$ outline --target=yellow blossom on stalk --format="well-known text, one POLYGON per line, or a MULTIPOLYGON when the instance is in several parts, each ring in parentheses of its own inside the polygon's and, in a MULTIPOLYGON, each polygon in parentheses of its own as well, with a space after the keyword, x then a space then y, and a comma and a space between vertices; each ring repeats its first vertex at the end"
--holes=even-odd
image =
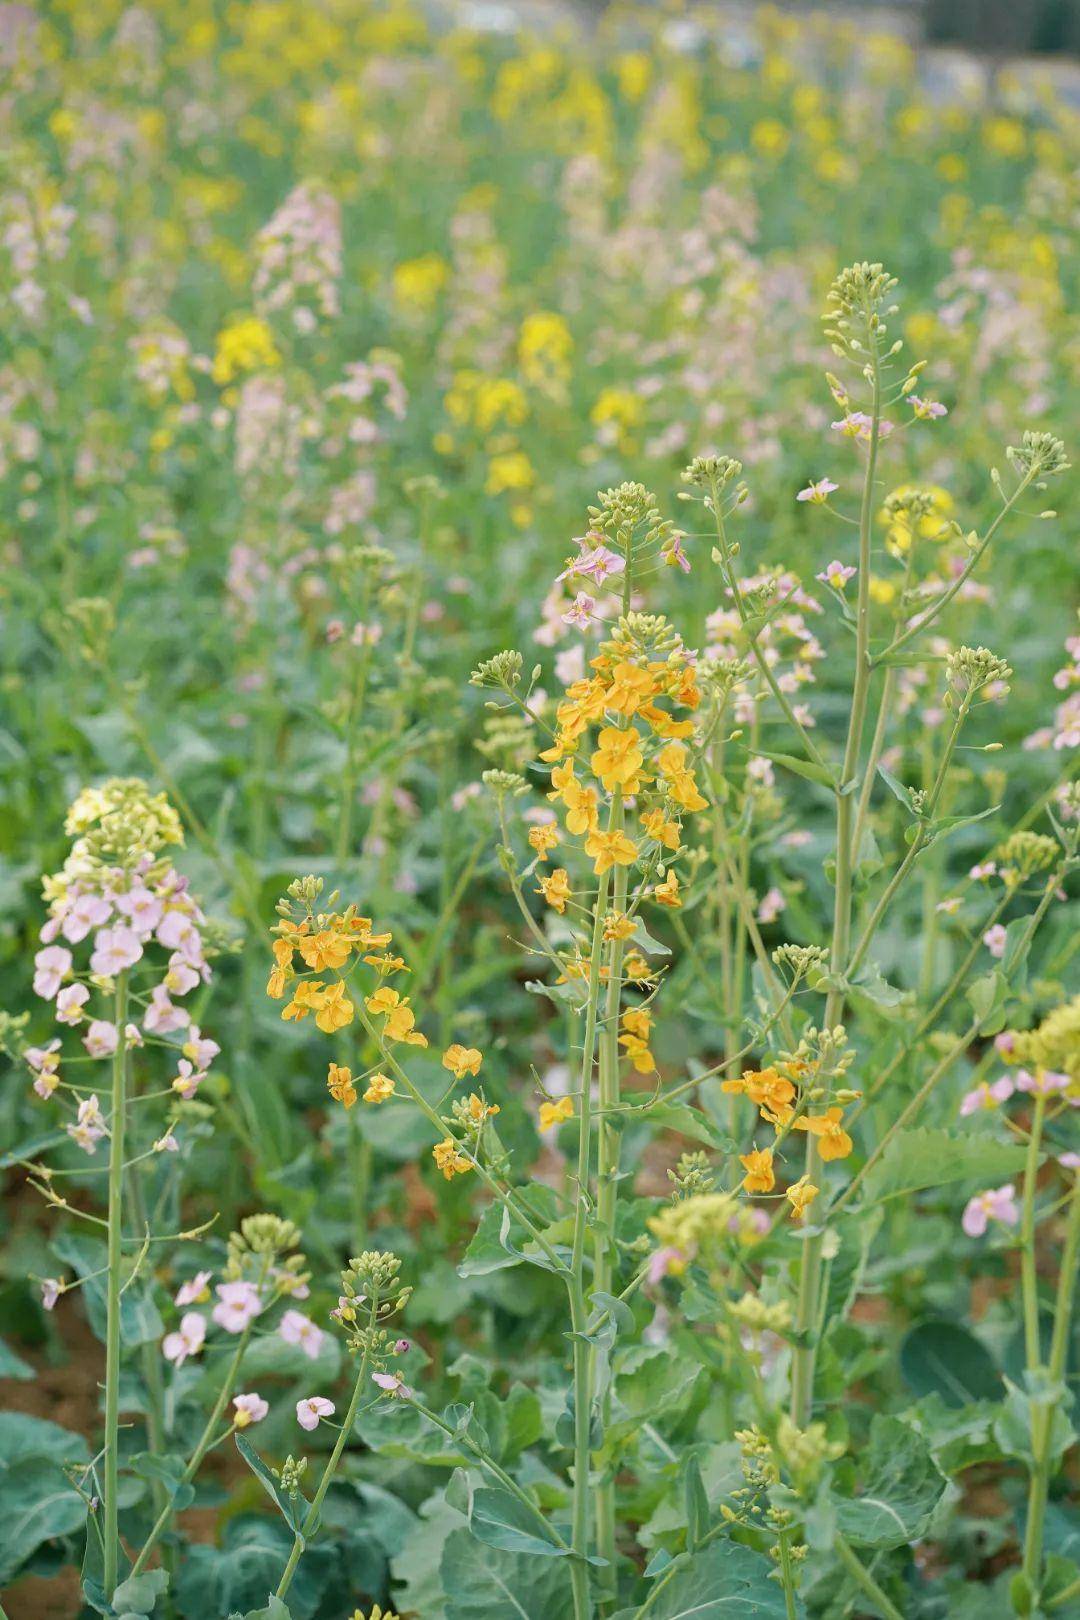
POLYGON ((620 1020, 622 1031, 618 1041, 636 1071, 643 1074, 655 1072, 656 1067, 655 1060, 648 1044, 653 1019, 647 1008, 628 1008, 623 1013, 620 1020))
POLYGON ((442 1054, 442 1066, 454 1075, 455 1079, 460 1080, 467 1075, 477 1075, 482 1062, 482 1054, 478 1049, 465 1047, 455 1042, 442 1054))
POLYGON ((549 875, 541 875, 539 886, 535 892, 541 894, 548 905, 561 915, 565 913, 566 905, 572 894, 567 869, 557 868, 549 875))
POLYGON ((350 1069, 331 1062, 329 1066, 327 1085, 331 1097, 343 1104, 346 1109, 351 1108, 357 1100, 357 1096, 350 1069))
POLYGON ((244 374, 276 367, 281 361, 270 329, 261 318, 254 316, 241 316, 229 322, 218 334, 211 374, 215 383, 225 386, 244 374))
POLYGON ((635 792, 638 773, 643 765, 642 741, 641 734, 632 726, 625 729, 605 727, 599 731, 598 747, 591 757, 591 768, 600 779, 605 790, 610 792, 617 786, 628 792, 635 792))
POLYGON ((383 1038, 390 1042, 398 1042, 425 1048, 428 1044, 427 1038, 414 1028, 416 1015, 408 1004, 408 998, 402 998, 401 1002, 388 1013, 383 1028, 383 1038))
POLYGON ((678 824, 668 819, 662 809, 656 808, 642 815, 642 825, 649 838, 661 844, 670 851, 675 852, 680 848, 681 835, 678 824))
POLYGON ((340 981, 324 990, 316 1006, 315 1021, 317 1027, 325 1033, 333 1033, 349 1024, 354 1017, 354 1007, 346 992, 346 986, 340 981))
POLYGON ((485 489, 486 494, 494 496, 513 491, 529 490, 535 482, 536 474, 528 457, 522 450, 512 450, 493 455, 489 461, 485 489))
POLYGON ((518 339, 518 357, 522 373, 529 382, 538 387, 559 390, 563 389, 570 376, 573 340, 564 319, 556 313, 544 311, 527 316, 522 323, 518 339))
POLYGON ((289 942, 283 939, 274 940, 272 947, 275 959, 275 965, 268 978, 267 993, 272 999, 282 999, 287 982, 290 976, 293 956, 293 948, 289 942))
POLYGON ((759 1108, 761 1115, 779 1128, 789 1122, 794 1112, 795 1087, 790 1080, 780 1075, 776 1069, 769 1068, 761 1071, 747 1071, 741 1078, 725 1080, 721 1084, 721 1091, 730 1094, 745 1094, 759 1108))
POLYGON ((610 831, 594 831, 586 840, 585 851, 594 861, 594 874, 600 877, 615 865, 632 865, 637 858, 638 850, 632 839, 623 831, 617 829, 610 831))
POLYGON ((834 1106, 828 1109, 824 1115, 803 1117, 795 1121, 796 1128, 810 1132, 818 1138, 818 1149, 823 1162, 846 1158, 853 1150, 853 1140, 841 1124, 842 1109, 834 1106))
POLYGON ((364 1001, 367 1011, 373 1016, 380 1016, 388 1013, 398 1006, 402 998, 400 992, 390 987, 382 986, 364 1001))
POLYGON ((773 1167, 773 1150, 768 1149, 754 1150, 745 1155, 740 1155, 740 1162, 747 1172, 741 1184, 748 1193, 770 1193, 775 1185, 775 1177, 773 1167))
POLYGON ((450 1136, 434 1146, 432 1152, 435 1162, 445 1179, 450 1180, 457 1174, 464 1174, 473 1169, 473 1162, 459 1151, 459 1144, 450 1136))
POLYGON ((562 1098, 555 1102, 545 1101, 540 1104, 539 1113, 539 1127, 540 1131, 546 1131, 561 1123, 569 1120, 574 1117, 574 1107, 572 1099, 568 1096, 562 1098))
POLYGON ((641 396, 625 389, 611 387, 603 390, 592 407, 589 418, 600 431, 600 437, 606 441, 615 443, 622 449, 628 448, 644 420, 645 412, 645 401, 641 396))
POLYGON ((656 694, 656 677, 647 669, 624 661, 617 664, 612 673, 612 684, 607 690, 605 707, 611 711, 629 716, 635 713, 643 703, 656 694))
POLYGON ((641 984, 646 983, 655 977, 646 959, 638 952, 634 951, 627 954, 623 966, 624 976, 630 983, 641 984))
POLYGON ((340 969, 347 961, 352 947, 349 938, 331 930, 323 930, 313 935, 299 938, 297 948, 306 965, 310 968, 319 971, 340 969))
POLYGON ((624 941, 632 937, 635 931, 636 925, 635 920, 624 913, 611 912, 604 918, 603 929, 603 937, 606 942, 624 941))
POLYGON ((694 773, 687 764, 687 749, 679 743, 671 741, 656 757, 656 766, 665 782, 669 794, 684 810, 697 811, 707 807, 707 802, 697 789, 694 773))
POLYGON ((681 908, 682 901, 679 895, 679 882, 678 877, 674 869, 670 869, 662 883, 653 887, 652 898, 654 902, 673 909, 681 908))
POLYGON ((301 1021, 311 1012, 322 1007, 323 982, 319 980, 301 980, 296 984, 292 999, 282 1010, 282 1018, 287 1021, 301 1021))
POLYGON ((808 1209, 818 1195, 819 1189, 809 1179, 805 1173, 801 1178, 786 1189, 785 1195, 792 1207, 792 1219, 803 1221, 808 1209))
POLYGON ((466 1104, 469 1118, 475 1125, 480 1125, 488 1118, 495 1116, 501 1111, 499 1105, 490 1104, 473 1092, 468 1098, 466 1104))
POLYGON ((559 844, 559 831, 557 825, 552 822, 531 827, 528 834, 528 843, 542 861, 546 861, 552 850, 559 844))
POLYGON ((364 1101, 373 1104, 379 1104, 387 1100, 395 1094, 395 1080, 380 1073, 372 1076, 363 1095, 364 1101))

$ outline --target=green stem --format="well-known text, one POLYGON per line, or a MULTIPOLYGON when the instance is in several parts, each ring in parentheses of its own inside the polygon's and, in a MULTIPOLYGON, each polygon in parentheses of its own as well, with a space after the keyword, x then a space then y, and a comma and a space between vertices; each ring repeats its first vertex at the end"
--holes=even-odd
MULTIPOLYGON (((190 1483, 210 1447, 213 1434, 219 1423, 226 1405, 232 1393, 250 1333, 250 1325, 243 1330, 211 1414, 181 1479, 181 1484, 190 1483)), ((158 1517, 132 1568, 132 1575, 138 1575, 143 1570, 155 1545, 167 1527, 173 1513, 171 1500, 158 1517)))
POLYGON ((108 1187, 106 1369, 105 1392, 105 1435, 103 1477, 104 1515, 104 1591, 110 1603, 117 1583, 119 1543, 118 1520, 118 1460, 121 1276, 123 1221, 123 1172, 127 1099, 126 1094, 128 975, 125 969, 116 980, 114 1016, 118 1042, 112 1059, 112 1089, 110 1123, 110 1154, 108 1187))
POLYGON ((1028 1372, 1036 1372, 1041 1364, 1041 1353, 1038 1305, 1038 1288, 1035 1246, 1035 1199, 1041 1141, 1047 1101, 1046 1095, 1039 1094, 1036 1098, 1033 1122, 1028 1141, 1024 1175, 1020 1232, 1021 1250, 1021 1270, 1025 1350, 1028 1372))
MULTIPOLYGON (((363 1393, 366 1388, 370 1353, 366 1340, 361 1358, 349 1405, 334 1446, 325 1467, 319 1484, 300 1529, 296 1533, 292 1549, 275 1593, 279 1600, 283 1599, 292 1581, 296 1568, 317 1523, 324 1498, 335 1473, 342 1453, 352 1430, 363 1393)), ((377 1308, 375 1303, 370 1314, 369 1331, 374 1331, 377 1308)))
POLYGON ((797 1620, 797 1608, 793 1564, 787 1532, 781 1531, 778 1538, 781 1571, 785 1605, 786 1620, 797 1620))
MULTIPOLYGON (((877 338, 871 339, 872 395, 870 439, 860 507, 855 671, 847 738, 837 797, 837 838, 834 911, 830 963, 833 975, 841 975, 849 953, 852 905, 852 879, 856 852, 853 847, 853 794, 850 788, 857 772, 870 683, 870 568, 874 483, 880 438, 881 386, 877 338)), ((824 1236, 819 1230, 804 1240, 795 1325, 802 1340, 793 1353, 791 1389, 791 1418, 798 1427, 806 1427, 812 1410, 816 1347, 811 1336, 816 1323, 824 1236)), ((838 988, 828 991, 823 1025, 830 1030, 843 1021, 845 990, 838 988)), ((815 1134, 807 1132, 805 1174, 817 1185, 821 1163, 815 1134)))
POLYGON ((835 1534, 834 1547, 843 1565, 862 1590, 878 1607, 886 1620, 904 1620, 903 1615, 890 1600, 841 1535, 835 1534))

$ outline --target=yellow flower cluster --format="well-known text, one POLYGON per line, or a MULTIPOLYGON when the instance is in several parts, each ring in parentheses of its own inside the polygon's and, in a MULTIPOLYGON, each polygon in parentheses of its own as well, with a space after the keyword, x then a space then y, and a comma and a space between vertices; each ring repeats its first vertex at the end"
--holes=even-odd
MULTIPOLYGON (((747 1096, 758 1109, 761 1118, 773 1126, 778 1136, 791 1128, 810 1133, 817 1139, 820 1158, 825 1162, 847 1158, 853 1150, 852 1138, 844 1127, 842 1106, 834 1105, 819 1113, 805 1112, 800 1101, 800 1089, 813 1074, 812 1066, 799 1060, 785 1065, 786 1074, 776 1067, 746 1072, 739 1078, 722 1081, 721 1090, 729 1094, 747 1096)), ((740 1161, 746 1173, 741 1184, 748 1194, 770 1194, 775 1186, 774 1148, 769 1147, 740 1155, 740 1161)), ((785 1191, 795 1219, 802 1219, 819 1190, 805 1175, 785 1191)))

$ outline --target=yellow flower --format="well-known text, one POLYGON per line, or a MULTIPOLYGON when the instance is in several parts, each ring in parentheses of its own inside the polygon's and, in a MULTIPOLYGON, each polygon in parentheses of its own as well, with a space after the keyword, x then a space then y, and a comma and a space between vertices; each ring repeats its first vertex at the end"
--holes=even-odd
POLYGON ((351 1108, 357 1100, 357 1096, 350 1069, 331 1062, 328 1071, 327 1084, 330 1095, 347 1109, 351 1108))
POLYGON ((301 1021, 313 1010, 322 1006, 323 982, 318 980, 302 980, 297 983, 291 1002, 282 1009, 282 1018, 287 1021, 301 1021))
POLYGON ((541 894, 547 903, 561 915, 565 912, 567 902, 572 894, 566 869, 558 868, 549 875, 541 876, 539 885, 535 892, 541 894))
POLYGON ((624 941, 632 937, 635 931, 636 925, 635 921, 624 913, 609 912, 604 920, 603 929, 603 939, 609 942, 624 941))
POLYGON ((693 771, 686 765, 687 749, 679 742, 670 742, 656 755, 656 767, 665 779, 668 792, 672 799, 682 808, 689 811, 697 811, 707 807, 707 802, 698 791, 693 771))
POLYGON ((380 1073, 372 1076, 363 1095, 364 1101, 373 1104, 379 1104, 387 1100, 395 1094, 395 1080, 380 1073))
POLYGON ((535 472, 527 455, 518 449, 493 455, 489 461, 485 489, 486 494, 494 496, 511 491, 530 489, 535 481, 535 472))
POLYGON ((636 712, 639 707, 656 693, 656 683, 651 671, 624 661, 617 664, 613 672, 612 684, 606 695, 606 707, 613 712, 630 715, 636 712))
POLYGON ((452 1180, 455 1174, 464 1174, 473 1169, 472 1161, 460 1153, 458 1144, 453 1137, 448 1137, 434 1147, 432 1151, 437 1166, 447 1181, 452 1180))
POLYGON ((646 1042, 633 1034, 619 1035, 619 1044, 624 1047, 626 1057, 631 1061, 636 1072, 643 1074, 655 1072, 656 1064, 653 1055, 646 1042))
POLYGON ((740 1155, 740 1161, 747 1173, 741 1184, 748 1193, 770 1193, 775 1185, 772 1149, 752 1150, 747 1155, 740 1155))
POLYGON ((681 908, 682 902, 678 892, 679 888, 679 882, 676 872, 672 869, 668 873, 664 881, 654 887, 652 895, 653 901, 667 907, 675 909, 681 908))
POLYGON ((264 321, 254 315, 234 319, 219 331, 211 374, 215 383, 224 387, 240 375, 277 366, 281 361, 270 330, 264 321))
POLYGON ((631 865, 637 859, 638 848, 625 832, 618 830, 604 832, 596 830, 587 838, 585 845, 586 853, 594 859, 594 874, 600 877, 614 865, 631 865))
POLYGON ((642 824, 649 838, 661 844, 672 852, 678 851, 680 844, 680 830, 678 824, 669 820, 662 809, 657 808, 648 812, 642 816, 642 824))
POLYGON ((348 998, 344 983, 339 981, 324 991, 320 998, 315 1017, 316 1026, 325 1033, 333 1033, 351 1023, 354 1015, 354 1005, 348 998))
POLYGON ((435 253, 428 253, 417 258, 399 263, 393 271, 392 286, 394 301, 407 312, 426 314, 432 310, 448 280, 449 272, 446 262, 435 253))
POLYGON ((804 1219, 806 1212, 818 1194, 819 1188, 809 1181, 809 1177, 804 1174, 800 1179, 786 1189, 785 1196, 792 1205, 792 1218, 796 1220, 804 1219))
POLYGON ((766 118, 755 123, 750 132, 750 139, 756 151, 765 156, 774 157, 783 155, 789 144, 790 136, 786 127, 776 119, 766 118))
POLYGON ((793 1104, 796 1093, 792 1082, 778 1073, 773 1067, 762 1071, 746 1071, 740 1079, 725 1080, 721 1084, 721 1090, 729 1094, 746 1094, 759 1109, 762 1116, 778 1127, 788 1123, 794 1111, 793 1104))
POLYGON ((470 1120, 477 1125, 482 1124, 487 1118, 492 1117, 500 1112, 499 1105, 487 1104, 478 1094, 472 1093, 467 1100, 467 1104, 470 1120))
POLYGON ((398 1006, 402 999, 399 992, 387 986, 380 986, 370 997, 366 998, 365 1004, 369 1013, 374 1016, 386 1014, 398 1006))
POLYGON ((823 1162, 846 1158, 853 1150, 853 1141, 841 1124, 842 1112, 841 1107, 830 1107, 823 1116, 804 1116, 796 1121, 796 1128, 809 1131, 818 1138, 818 1149, 823 1162))
POLYGON ((415 1014, 408 1004, 408 998, 401 998, 398 1004, 388 1012, 383 1028, 384 1039, 390 1042, 400 1042, 425 1048, 428 1043, 427 1038, 414 1028, 415 1022, 415 1014))
POLYGON ((348 959, 351 947, 350 939, 330 930, 325 930, 310 936, 301 937, 298 943, 299 952, 307 966, 318 971, 329 969, 340 969, 348 959))
POLYGON ((442 1065, 454 1075, 455 1079, 461 1080, 468 1074, 475 1076, 478 1072, 482 1062, 482 1054, 478 1049, 465 1047, 455 1042, 442 1054, 442 1065))
POLYGON ((605 789, 610 792, 618 786, 632 792, 636 777, 642 766, 641 734, 632 726, 625 728, 603 727, 598 734, 598 747, 591 757, 591 768, 600 779, 605 789))
POLYGON ((541 861, 546 861, 551 851, 559 843, 559 831, 556 823, 545 823, 531 828, 528 834, 528 842, 541 861))
POLYGON ((574 1106, 571 1097, 564 1097, 555 1102, 545 1101, 541 1103, 539 1111, 539 1127, 540 1131, 546 1131, 557 1125, 574 1117, 574 1106))

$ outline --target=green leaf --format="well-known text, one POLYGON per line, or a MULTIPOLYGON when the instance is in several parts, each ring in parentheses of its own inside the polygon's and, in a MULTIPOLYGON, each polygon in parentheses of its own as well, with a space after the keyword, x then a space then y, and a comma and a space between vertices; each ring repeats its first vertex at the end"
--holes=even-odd
MULTIPOLYGON (((783 1620, 787 1612, 782 1588, 769 1578, 772 1567, 766 1559, 742 1545, 729 1540, 719 1540, 692 1554, 685 1565, 668 1581, 649 1608, 650 1620, 783 1620)), ((806 1612, 797 1599, 795 1613, 801 1618, 806 1612)))
MULTIPOLYGON (((461 1277, 478 1276, 521 1264, 525 1257, 520 1251, 520 1245, 529 1239, 526 1230, 516 1218, 511 1217, 509 1231, 516 1248, 510 1250, 502 1242, 503 1207, 495 1202, 486 1207, 458 1269, 461 1277)), ((558 1207, 554 1192, 546 1186, 535 1184, 519 1190, 517 1196, 529 1216, 539 1228, 548 1225, 558 1217, 558 1207)))
POLYGON ((505 1490, 483 1488, 474 1492, 468 1525, 473 1535, 488 1546, 524 1555, 560 1558, 568 1555, 568 1549, 561 1547, 542 1533, 539 1521, 520 1501, 505 1490))
POLYGON ((747 751, 758 757, 764 757, 802 777, 833 790, 836 785, 833 775, 826 766, 784 753, 755 749, 747 751))
POLYGON ((926 1531, 947 1484, 933 1460, 926 1440, 900 1419, 878 1414, 871 1422, 868 1448, 860 1452, 857 1462, 862 1488, 857 1498, 836 1500, 837 1518, 841 1530, 855 1545, 882 1550, 902 1546, 919 1539, 926 1531))
POLYGON ((0 1587, 6 1585, 43 1542, 79 1531, 86 1520, 86 1505, 65 1477, 55 1459, 39 1456, 25 1458, 6 1468, 0 1477, 0 1523, 4 1528, 0 1543, 0 1587))
POLYGON ((464 1528, 466 1522, 461 1512, 449 1503, 444 1492, 437 1492, 419 1508, 419 1520, 391 1564, 398 1608, 404 1612, 414 1611, 421 1615, 444 1614, 446 1600, 441 1578, 441 1561, 445 1542, 453 1531, 464 1528))
MULTIPOLYGON (((89 1276, 93 1273, 103 1273, 106 1266, 106 1244, 101 1240, 72 1232, 62 1232, 52 1241, 51 1248, 58 1258, 73 1268, 81 1278, 89 1278, 80 1289, 90 1326, 96 1337, 104 1343, 106 1333, 107 1301, 104 1275, 89 1276)), ((148 1283, 138 1279, 124 1288, 120 1302, 120 1336, 123 1346, 132 1347, 159 1340, 164 1332, 164 1325, 148 1283)))
MULTIPOLYGON (((283 1522, 262 1514, 242 1514, 227 1522, 220 1547, 200 1544, 188 1547, 175 1580, 175 1604, 184 1620, 203 1620, 237 1611, 242 1615, 266 1602, 268 1594, 276 1588, 295 1538, 283 1522)), ((289 1620, 313 1620, 319 1612, 322 1595, 338 1561, 335 1549, 329 1546, 308 1547, 299 1563, 289 1591, 289 1620)))
POLYGON ((1022 1170, 1026 1152, 1022 1146, 999 1142, 985 1135, 961 1133, 942 1128, 921 1127, 898 1132, 889 1142, 881 1158, 867 1175, 861 1208, 898 1195, 976 1178, 984 1184, 1000 1183, 1022 1170))
POLYGON ((294 1500, 280 1490, 278 1482, 244 1435, 238 1432, 234 1437, 237 1450, 249 1468, 255 1475, 288 1524, 294 1531, 299 1532, 302 1514, 307 1513, 307 1501, 300 1495, 294 1500))
POLYGON ((876 771, 909 815, 914 815, 908 789, 893 775, 883 766, 879 764, 876 771))
POLYGON ((987 1349, 968 1329, 950 1320, 931 1319, 918 1324, 906 1335, 900 1350, 900 1371, 907 1385, 920 1397, 936 1394, 950 1407, 959 1408, 981 1401, 998 1401, 1004 1393, 1001 1377, 987 1349))
POLYGON ((276 1596, 271 1596, 267 1605, 257 1610, 250 1610, 243 1616, 236 1613, 229 1616, 229 1620, 292 1620, 291 1611, 282 1600, 276 1596))
POLYGON ((0 1471, 32 1458, 47 1458, 57 1463, 66 1462, 82 1463, 89 1460, 89 1447, 83 1436, 69 1431, 50 1421, 15 1412, 0 1412, 0 1471))
POLYGON ((446 1595, 445 1620, 566 1620, 573 1610, 570 1576, 566 1560, 534 1557, 491 1547, 481 1543, 466 1529, 452 1531, 445 1541, 440 1568, 441 1582, 446 1595))
POLYGON ((158 1597, 164 1594, 169 1584, 169 1576, 166 1570, 157 1568, 126 1579, 116 1587, 113 1597, 113 1607, 117 1614, 144 1617, 152 1614, 158 1597))

